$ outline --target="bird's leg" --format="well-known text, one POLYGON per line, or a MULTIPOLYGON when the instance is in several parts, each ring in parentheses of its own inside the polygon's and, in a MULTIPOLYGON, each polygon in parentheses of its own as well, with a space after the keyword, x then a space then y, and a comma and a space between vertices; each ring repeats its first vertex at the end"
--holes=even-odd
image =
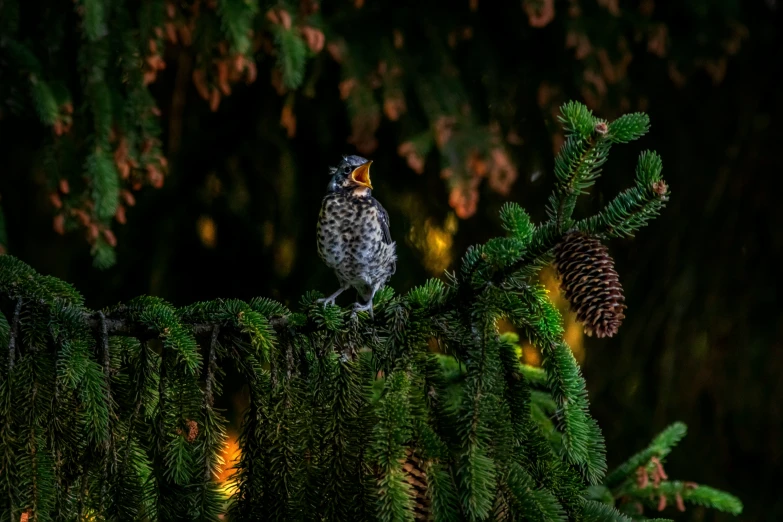
MULTIPOLYGON (((367 311, 371 319, 374 319, 373 308, 373 302, 374 296, 378 289, 377 286, 372 286, 371 291, 364 304, 358 302, 354 303, 353 307, 354 313, 361 311, 367 311)), ((363 294, 362 297, 366 297, 363 294)))
POLYGON ((334 305, 336 297, 337 297, 351 286, 345 283, 344 285, 331 295, 325 298, 320 298, 315 302, 326 304, 334 305))
POLYGON ((367 303, 363 304, 358 302, 354 303, 353 308, 353 312, 356 313, 360 311, 367 311, 369 314, 371 319, 374 318, 373 313, 373 304, 372 299, 369 299, 367 303))

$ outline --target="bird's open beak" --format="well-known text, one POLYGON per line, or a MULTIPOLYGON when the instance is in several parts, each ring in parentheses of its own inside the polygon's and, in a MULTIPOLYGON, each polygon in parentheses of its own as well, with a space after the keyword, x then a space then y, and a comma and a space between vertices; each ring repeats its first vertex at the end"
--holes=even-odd
POLYGON ((372 161, 368 161, 368 162, 358 167, 352 172, 351 177, 353 181, 359 184, 368 188, 372 189, 369 171, 372 161))

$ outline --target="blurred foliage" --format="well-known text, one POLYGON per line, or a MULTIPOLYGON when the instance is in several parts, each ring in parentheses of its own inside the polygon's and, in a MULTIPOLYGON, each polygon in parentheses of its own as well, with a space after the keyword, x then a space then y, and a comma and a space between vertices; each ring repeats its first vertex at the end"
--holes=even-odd
MULTIPOLYGON (((0 248, 78 286, 95 308, 146 292, 180 303, 209 298, 266 295, 294 301, 305 289, 331 287, 331 275, 315 256, 314 222, 327 180, 327 166, 351 151, 372 155, 377 196, 391 213, 392 233, 401 245, 399 269, 391 284, 400 291, 452 264, 465 247, 497 235, 499 205, 512 199, 537 212, 555 173, 551 152, 562 144, 554 112, 565 99, 580 98, 607 119, 635 109, 650 112, 654 131, 642 144, 667 158, 667 179, 677 194, 655 229, 643 232, 633 244, 615 240, 612 247, 629 308, 620 336, 594 347, 584 340, 584 364, 594 412, 607 437, 611 467, 677 417, 687 423, 692 434, 680 444, 690 462, 671 462, 672 471, 737 493, 747 506, 743 520, 781 519, 783 507, 772 487, 781 463, 781 387, 783 326, 780 304, 781 215, 771 183, 783 167, 779 153, 783 104, 774 80, 783 70, 777 0, 653 2, 464 0, 451 6, 377 1, 247 3, 243 2, 133 2, 132 21, 104 23, 79 0, 72 11, 46 1, 0 2, 0 142, 6 152, 0 182, 0 248), (85 52, 93 40, 104 39, 113 59, 124 52, 147 68, 136 78, 119 77, 112 71, 123 63, 85 52), (106 104, 94 63, 105 63, 112 108, 110 119, 98 117, 106 104), (93 270, 81 235, 92 241, 99 262, 111 264, 116 239, 116 264, 104 273, 93 270), (113 170, 121 184, 91 185, 96 169, 113 170), (112 155, 95 153, 96 136, 108 141, 112 155), (106 193, 116 206, 89 202, 106 193), (121 136, 136 135, 124 156, 121 136), (252 25, 231 23, 251 15, 252 25)), ((578 215, 601 207, 633 177, 633 158, 618 150, 591 198, 576 208, 578 215)), ((679 519, 726 520, 695 509, 679 519)))

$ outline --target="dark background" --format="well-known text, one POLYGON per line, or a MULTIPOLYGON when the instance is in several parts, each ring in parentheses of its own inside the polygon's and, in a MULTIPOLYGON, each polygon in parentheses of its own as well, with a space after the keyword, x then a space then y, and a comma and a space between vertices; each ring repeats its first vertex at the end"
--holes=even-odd
MULTIPOLYGON (((652 131, 640 141, 615 148, 595 190, 576 209, 582 216, 597 210, 620 190, 631 186, 636 157, 645 148, 659 151, 673 196, 661 216, 631 240, 610 242, 629 308, 619 335, 611 340, 578 339, 593 412, 606 435, 610 467, 645 445, 658 430, 678 419, 689 425, 689 435, 668 459, 667 470, 672 477, 704 483, 737 494, 745 504, 744 521, 783 521, 783 501, 780 494, 783 384, 783 317, 781 303, 781 195, 783 98, 777 78, 783 77, 779 6, 774 0, 739 2, 681 2, 656 5, 652 15, 640 17, 640 2, 620 2, 621 16, 606 14, 607 7, 583 7, 584 31, 611 50, 619 38, 625 38, 633 58, 623 78, 601 94, 585 90, 583 71, 592 66, 563 44, 569 28, 568 2, 556 2, 556 18, 543 28, 532 28, 518 2, 480 2, 478 11, 455 7, 387 5, 369 0, 361 10, 346 2, 323 8, 334 29, 371 46, 373 28, 406 27, 406 51, 421 60, 407 63, 410 86, 420 71, 436 74, 424 36, 434 31, 445 39, 450 26, 470 23, 475 37, 451 54, 478 121, 499 120, 504 129, 514 128, 523 142, 507 144, 519 174, 509 194, 501 196, 482 182, 477 212, 466 219, 451 218, 447 186, 439 176, 442 156, 429 153, 423 175, 414 173, 396 151, 411 129, 404 116, 397 122, 384 118, 377 131, 378 147, 370 152, 375 195, 388 209, 401 260, 391 284, 399 293, 456 264, 467 246, 501 233, 496 213, 504 200, 518 201, 540 221, 553 179, 553 146, 557 137, 550 106, 541 102, 541 84, 553 85, 559 99, 587 101, 601 118, 643 109, 651 116, 652 131), (647 32, 652 21, 667 26, 668 46, 664 57, 649 51, 647 32), (737 51, 728 53, 723 44, 738 24, 747 30, 737 51), (724 59, 725 74, 714 73, 703 61, 724 59), (682 70, 682 83, 669 72, 673 62, 682 70)), ((238 88, 212 113, 191 85, 177 85, 176 55, 151 89, 162 111, 163 142, 172 168, 162 189, 144 189, 128 212, 128 225, 114 227, 118 238, 117 265, 103 272, 92 267, 88 246, 79 234, 56 235, 37 153, 47 133, 32 116, 6 115, 0 120, 0 192, 7 230, 7 251, 41 271, 74 283, 94 309, 143 294, 158 295, 177 305, 219 297, 271 296, 293 306, 309 288, 331 294, 337 282, 317 258, 314 233, 320 200, 328 180, 327 167, 357 150, 346 141, 352 125, 339 91, 341 65, 321 55, 309 67, 320 70, 313 97, 296 94, 296 136, 289 139, 279 122, 283 100, 269 82, 269 61, 260 63, 257 83, 238 88), (183 118, 172 122, 171 101, 177 88, 187 96, 183 118), (214 223, 214 246, 204 243, 203 217, 214 223), (176 148, 166 141, 173 127, 182 132, 176 148)), ((690 507, 686 514, 666 513, 680 520, 732 520, 730 516, 690 507)), ((407 102, 410 119, 423 112, 412 94, 407 102)))

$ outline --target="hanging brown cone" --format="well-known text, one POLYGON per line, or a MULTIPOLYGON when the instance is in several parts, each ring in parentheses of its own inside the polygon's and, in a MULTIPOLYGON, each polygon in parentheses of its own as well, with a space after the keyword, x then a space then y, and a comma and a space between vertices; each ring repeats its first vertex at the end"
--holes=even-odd
POLYGON ((567 234, 555 248, 555 266, 560 277, 563 290, 572 310, 577 314, 577 319, 583 324, 585 333, 590 336, 594 334, 600 338, 613 336, 617 331, 624 317, 625 304, 623 290, 614 267, 614 262, 607 249, 598 239, 579 232, 572 232, 567 234))
POLYGON ((406 459, 402 462, 406 482, 411 486, 414 502, 413 508, 415 520, 432 520, 430 502, 430 500, 427 495, 427 477, 422 459, 414 449, 408 448, 406 451, 406 459))

